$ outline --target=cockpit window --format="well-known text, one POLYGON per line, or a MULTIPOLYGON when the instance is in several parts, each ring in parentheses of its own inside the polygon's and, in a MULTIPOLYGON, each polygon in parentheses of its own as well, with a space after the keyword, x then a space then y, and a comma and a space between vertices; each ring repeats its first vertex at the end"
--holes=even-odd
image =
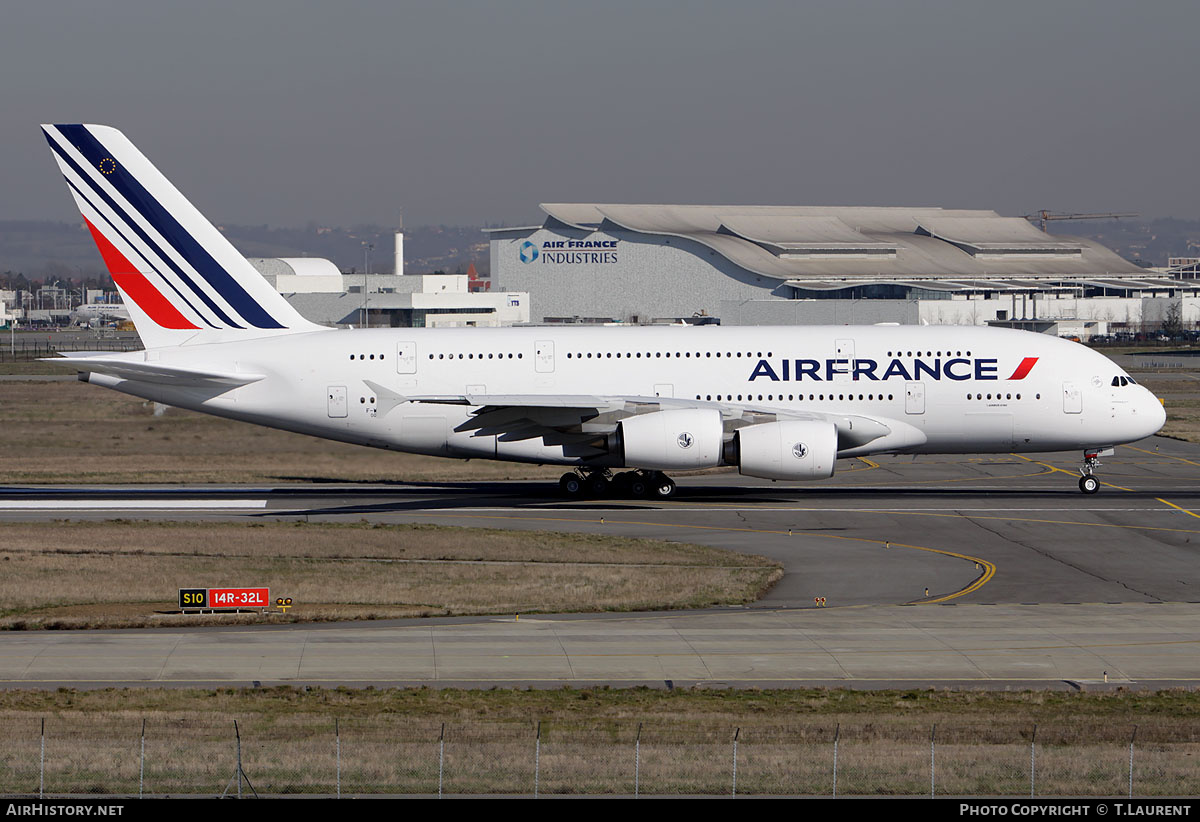
POLYGON ((1120 386, 1120 376, 1114 376, 1111 384, 1114 388, 1120 386))

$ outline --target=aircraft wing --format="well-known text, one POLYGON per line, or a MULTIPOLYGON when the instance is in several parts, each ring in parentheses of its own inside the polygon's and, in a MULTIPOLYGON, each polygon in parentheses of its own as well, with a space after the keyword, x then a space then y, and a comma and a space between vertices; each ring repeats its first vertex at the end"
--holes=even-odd
POLYGON ((408 402, 475 406, 471 418, 456 428, 458 432, 473 431, 480 435, 495 435, 505 441, 542 437, 547 445, 586 441, 614 432, 622 418, 670 409, 691 408, 714 408, 720 411, 727 434, 744 426, 788 420, 820 421, 833 423, 838 429, 838 452, 856 451, 875 444, 902 447, 924 443, 925 435, 909 424, 887 418, 856 414, 832 413, 806 409, 784 409, 762 406, 666 397, 581 395, 463 395, 405 397, 408 402))
POLYGON ((227 372, 166 365, 154 362, 134 362, 102 355, 81 352, 74 355, 55 358, 42 358, 45 362, 75 368, 80 371, 100 373, 124 379, 176 386, 212 387, 221 386, 230 388, 245 385, 263 379, 265 375, 227 372))

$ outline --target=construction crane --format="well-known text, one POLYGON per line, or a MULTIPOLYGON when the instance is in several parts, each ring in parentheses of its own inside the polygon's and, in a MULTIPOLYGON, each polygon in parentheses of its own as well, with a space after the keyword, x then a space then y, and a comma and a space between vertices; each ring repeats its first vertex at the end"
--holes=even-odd
POLYGON ((1048 210, 1041 210, 1022 216, 1026 219, 1040 221, 1041 230, 1047 233, 1047 222, 1055 220, 1086 220, 1131 217, 1138 217, 1138 213, 1055 213, 1048 210))

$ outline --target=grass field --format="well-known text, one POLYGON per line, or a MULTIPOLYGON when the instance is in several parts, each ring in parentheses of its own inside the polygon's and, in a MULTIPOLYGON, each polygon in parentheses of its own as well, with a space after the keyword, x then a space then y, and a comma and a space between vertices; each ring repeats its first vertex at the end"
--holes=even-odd
MULTIPOLYGON (((313 621, 463 614, 647 610, 752 602, 782 576, 778 565, 764 559, 695 545, 588 535, 422 526, 259 523, 204 524, 112 521, 97 523, 19 523, 0 525, 0 628, 171 626, 230 622, 227 617, 161 615, 177 608, 176 590, 183 587, 266 586, 274 595, 291 596, 296 604, 287 614, 265 617, 272 621, 313 621)), ((264 617, 248 614, 242 621, 264 621, 264 617)))
POLYGON ((63 376, 74 377, 70 369, 54 367, 37 359, 6 359, 0 359, 0 375, 11 376, 63 376))
POLYGON ((1079 738, 1127 740, 1135 723, 1148 741, 1200 742, 1200 691, 1181 689, 1147 692, 1118 689, 1103 693, 1056 691, 782 689, 778 690, 609 688, 507 689, 317 689, 278 687, 274 688, 34 690, 0 690, 0 714, 50 716, 66 712, 99 716, 182 715, 202 711, 275 722, 302 715, 361 720, 387 715, 436 723, 553 721, 664 722, 697 727, 777 724, 787 720, 808 722, 832 729, 837 721, 875 720, 880 737, 895 733, 897 729, 929 728, 931 724, 981 720, 1001 737, 1011 729, 1031 730, 1033 725, 1073 728, 1079 738))
POLYGON ((239 722, 245 773, 261 793, 433 794, 441 783, 446 793, 533 793, 536 778, 539 793, 633 794, 668 794, 731 794, 736 760, 738 794, 832 794, 851 795, 953 795, 1124 796, 1132 777, 1135 795, 1194 795, 1200 791, 1200 695, 1179 691, 1137 694, 802 690, 777 691, 608 689, 531 691, 389 690, 316 690, 268 689, 0 692, 0 722, 7 742, 0 751, 0 792, 36 791, 44 756, 47 793, 137 793, 143 769, 148 794, 217 794, 228 784, 234 765, 233 721, 239 722))
POLYGON ((1176 399, 1170 401, 1166 404, 1167 412, 1167 421, 1159 433, 1164 436, 1191 442, 1200 442, 1200 399, 1176 399))

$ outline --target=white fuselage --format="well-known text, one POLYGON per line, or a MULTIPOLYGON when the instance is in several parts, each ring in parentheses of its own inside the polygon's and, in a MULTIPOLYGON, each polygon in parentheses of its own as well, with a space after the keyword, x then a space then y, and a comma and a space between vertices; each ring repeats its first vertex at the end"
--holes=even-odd
POLYGON ((935 453, 1039 452, 1106 447, 1155 434, 1165 420, 1161 403, 1109 359, 1079 344, 1030 332, 958 327, 848 326, 810 327, 575 327, 326 330, 233 342, 176 347, 127 355, 133 361, 263 375, 263 379, 232 389, 178 387, 91 374, 91 382, 164 403, 264 425, 369 446, 436 455, 572 465, 614 465, 593 452, 535 439, 513 439, 476 430, 458 431, 479 407, 427 401, 438 398, 489 398, 595 396, 674 399, 676 405, 789 413, 845 414, 877 421, 908 434, 840 450, 840 457, 886 452, 935 453))

